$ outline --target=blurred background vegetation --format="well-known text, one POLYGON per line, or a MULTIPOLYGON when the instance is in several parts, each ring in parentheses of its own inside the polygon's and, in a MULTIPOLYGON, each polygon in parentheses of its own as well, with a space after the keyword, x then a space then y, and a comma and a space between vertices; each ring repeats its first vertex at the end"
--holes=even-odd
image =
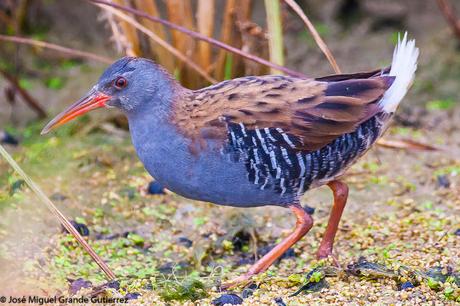
MULTIPOLYGON (((213 82, 245 75, 260 75, 278 71, 222 49, 178 31, 126 11, 85 1, 5 0, 0 3, 0 33, 6 36, 26 37, 88 52, 100 58, 94 58, 42 47, 36 44, 24 45, 2 41, 0 47, 0 68, 4 77, 0 82, 3 89, 0 101, 0 128, 22 125, 37 117, 41 118, 54 113, 78 95, 80 88, 87 86, 109 61, 125 55, 148 57, 160 63, 188 88, 200 88, 213 82)), ((417 78, 416 89, 426 89, 424 93, 435 93, 437 106, 447 107, 459 99, 456 86, 458 76, 453 69, 458 63, 457 53, 459 37, 458 22, 455 15, 456 1, 441 0, 423 1, 309 0, 297 1, 312 21, 318 33, 332 50, 344 72, 367 70, 388 65, 389 53, 400 31, 407 30, 422 47, 421 67, 427 65, 430 69, 419 71, 423 76, 417 78)), ((284 1, 218 0, 173 0, 169 1, 113 0, 112 3, 125 6, 165 20, 277 64, 286 66, 310 76, 317 76, 333 73, 311 35, 301 21, 284 1)))

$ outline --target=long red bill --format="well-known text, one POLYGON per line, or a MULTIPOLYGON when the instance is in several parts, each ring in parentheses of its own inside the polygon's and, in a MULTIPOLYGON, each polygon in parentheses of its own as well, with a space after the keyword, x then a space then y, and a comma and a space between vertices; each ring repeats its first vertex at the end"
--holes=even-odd
POLYGON ((79 100, 71 105, 65 110, 59 114, 45 126, 41 132, 41 135, 47 134, 51 130, 72 120, 77 117, 97 108, 104 107, 106 102, 112 97, 105 94, 94 89, 92 89, 87 95, 83 97, 79 100))

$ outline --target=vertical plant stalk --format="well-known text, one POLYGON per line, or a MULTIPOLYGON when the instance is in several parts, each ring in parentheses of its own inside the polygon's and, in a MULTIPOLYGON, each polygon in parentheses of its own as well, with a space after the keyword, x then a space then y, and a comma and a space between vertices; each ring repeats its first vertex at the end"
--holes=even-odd
POLYGON ((454 32, 458 39, 460 40, 460 21, 455 15, 454 9, 448 0, 437 0, 438 5, 445 18, 451 27, 453 32, 454 32))
POLYGON ((78 242, 87 252, 97 264, 105 274, 110 281, 116 278, 115 274, 111 270, 107 265, 97 254, 67 219, 52 202, 45 194, 41 189, 20 167, 8 153, 0 143, 0 154, 9 164, 22 178, 37 196, 48 208, 57 218, 67 231, 73 235, 78 242))
MULTIPOLYGON (((168 71, 172 73, 175 67, 174 62, 174 58, 170 55, 169 51, 154 41, 153 40, 149 40, 151 52, 155 53, 159 63, 161 63, 168 71)), ((147 13, 152 16, 159 17, 160 15, 155 0, 135 0, 136 8, 147 13)), ((140 23, 144 26, 150 30, 163 40, 167 41, 167 36, 163 25, 156 23, 144 18, 141 18, 140 23)))
MULTIPOLYGON (((224 10, 223 15, 223 20, 221 30, 220 41, 228 45, 234 46, 233 41, 233 15, 236 8, 236 0, 227 0, 224 10)), ((229 53, 225 50, 221 49, 218 54, 216 63, 216 67, 214 76, 218 79, 224 79, 226 72, 226 64, 229 53)))
MULTIPOLYGON (((289 75, 304 78, 308 77, 304 74, 273 63, 260 57, 248 53, 211 37, 207 37, 183 27, 163 19, 149 15, 143 12, 127 6, 120 5, 104 0, 85 0, 95 4, 103 5, 101 7, 107 6, 131 13, 137 16, 143 17, 155 22, 163 24, 169 28, 177 30, 198 40, 201 40, 211 44, 217 47, 228 51, 252 61, 268 67, 273 67, 289 75)), ((250 3, 250 0, 242 0, 243 3, 250 3)))
MULTIPOLYGON (((137 34, 136 28, 131 25, 127 22, 125 21, 121 21, 120 24, 127 41, 125 42, 126 44, 126 54, 130 56, 140 56, 141 54, 139 39, 139 38, 137 34)), ((112 0, 117 4, 122 5, 124 4, 124 0, 112 0)))
MULTIPOLYGON (((198 1, 196 18, 197 22, 197 28, 198 32, 208 37, 212 37, 214 28, 215 10, 215 0, 200 0, 198 1)), ((200 66, 208 72, 209 72, 212 62, 212 53, 211 46, 207 43, 203 41, 198 41, 198 56, 200 66)))
POLYGON ((296 13, 303 21, 312 35, 315 41, 328 60, 334 70, 336 74, 341 74, 341 71, 332 53, 317 31, 314 26, 308 18, 304 13, 299 5, 293 0, 284 0, 296 13))
MULTIPOLYGON (((283 34, 282 25, 280 4, 279 0, 265 0, 265 4, 267 23, 268 33, 269 47, 270 61, 276 64, 283 66, 284 64, 284 51, 283 34)), ((282 74, 282 72, 276 69, 271 68, 271 74, 282 74)))
POLYGON ((212 83, 218 82, 210 76, 202 69, 192 61, 189 61, 187 57, 169 44, 169 43, 163 40, 156 35, 154 33, 143 26, 131 17, 125 14, 120 11, 109 6, 97 5, 102 9, 108 11, 119 18, 128 23, 139 30, 147 35, 155 41, 166 49, 180 60, 191 67, 191 68, 195 70, 207 80, 212 83))

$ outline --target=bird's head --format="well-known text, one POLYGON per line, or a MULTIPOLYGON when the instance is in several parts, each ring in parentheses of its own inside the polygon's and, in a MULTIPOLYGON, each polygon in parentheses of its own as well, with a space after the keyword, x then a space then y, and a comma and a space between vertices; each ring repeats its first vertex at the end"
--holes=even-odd
POLYGON ((143 109, 148 105, 150 106, 149 110, 152 111, 152 106, 161 109, 171 90, 172 80, 170 76, 165 70, 148 59, 128 57, 125 57, 118 60, 105 70, 98 81, 87 94, 59 114, 44 127, 41 134, 46 134, 51 130, 84 114, 94 109, 105 107, 116 107, 128 115, 143 109))

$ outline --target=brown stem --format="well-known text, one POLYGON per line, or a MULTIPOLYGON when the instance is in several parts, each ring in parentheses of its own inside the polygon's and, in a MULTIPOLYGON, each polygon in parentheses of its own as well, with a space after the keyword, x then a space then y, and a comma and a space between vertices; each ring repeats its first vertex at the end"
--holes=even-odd
POLYGON ((455 15, 454 9, 448 0, 437 0, 438 5, 440 9, 447 21, 450 25, 457 38, 460 39, 460 22, 455 15))
POLYGON ((4 77, 15 89, 21 96, 24 100, 37 114, 40 118, 46 118, 47 114, 37 101, 24 89, 20 86, 18 81, 17 78, 10 74, 6 71, 0 68, 0 72, 4 77))
POLYGON ((12 42, 16 43, 25 44, 51 49, 64 53, 66 53, 79 58, 85 58, 105 63, 110 64, 115 60, 88 52, 78 50, 58 45, 50 43, 44 41, 36 40, 28 38, 15 36, 0 35, 0 40, 12 42))
POLYGON ((207 42, 213 45, 226 50, 258 63, 284 72, 289 75, 303 78, 307 76, 302 73, 298 72, 282 66, 277 65, 271 62, 251 54, 249 54, 239 49, 226 44, 214 39, 188 29, 157 17, 151 16, 146 13, 129 7, 116 4, 108 1, 102 0, 87 0, 93 3, 101 4, 113 7, 118 9, 123 10, 143 18, 146 18, 154 22, 160 23, 168 27, 176 30, 186 34, 199 40, 207 42))

